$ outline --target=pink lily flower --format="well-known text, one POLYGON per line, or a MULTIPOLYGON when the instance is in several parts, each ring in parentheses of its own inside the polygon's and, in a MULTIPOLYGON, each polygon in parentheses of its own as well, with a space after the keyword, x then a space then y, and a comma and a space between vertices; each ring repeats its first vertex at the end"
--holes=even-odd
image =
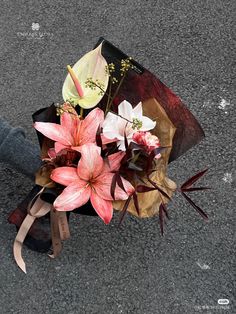
MULTIPOLYGON (((101 148, 92 143, 88 143, 80 147, 81 159, 79 160, 77 168, 69 167, 60 167, 53 170, 51 175, 51 179, 60 184, 67 186, 63 191, 56 199, 54 203, 55 209, 59 211, 70 211, 83 205, 90 200, 93 207, 99 216, 103 219, 104 223, 108 224, 112 218, 113 212, 113 207, 112 203, 113 199, 110 192, 112 181, 114 175, 113 171, 119 170, 120 162, 124 155, 123 152, 119 152, 108 157, 108 163, 106 163, 100 155, 101 153, 101 148)), ((134 191, 134 187, 126 180, 122 178, 122 181, 126 192, 117 185, 115 191, 115 200, 126 200, 134 191)))
POLYGON ((70 149, 79 151, 79 147, 87 143, 95 143, 96 139, 96 133, 98 129, 99 125, 102 125, 104 118, 104 112, 98 108, 94 108, 82 121, 75 110, 71 113, 65 112, 61 115, 60 124, 53 123, 47 122, 34 122, 34 128, 47 137, 55 142, 55 152, 57 153, 64 149, 70 149))

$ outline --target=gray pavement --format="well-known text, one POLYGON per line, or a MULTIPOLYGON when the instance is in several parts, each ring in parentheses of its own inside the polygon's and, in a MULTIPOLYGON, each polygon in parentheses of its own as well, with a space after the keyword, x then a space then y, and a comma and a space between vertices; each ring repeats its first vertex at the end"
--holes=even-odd
POLYGON ((6 222, 7 215, 26 194, 32 185, 31 181, 3 164, 0 165, 0 313, 53 314, 96 313, 100 314, 123 313, 146 314, 236 313, 233 296, 233 270, 234 256, 233 239, 235 224, 233 213, 235 209, 233 186, 235 182, 235 91, 233 87, 235 55, 233 32, 235 13, 235 1, 226 0, 136 1, 41 1, 13 1, 1 0, 0 5, 0 72, 1 92, 0 113, 13 125, 21 125, 26 129, 30 139, 37 143, 36 135, 32 128, 31 115, 34 111, 55 101, 62 101, 61 90, 68 63, 73 64, 79 57, 92 48, 99 36, 104 36, 153 72, 179 95, 199 120, 206 132, 206 139, 179 159, 169 166, 169 176, 180 183, 197 171, 209 167, 210 171, 203 182, 214 189, 193 197, 205 210, 210 218, 208 224, 178 196, 174 196, 174 201, 169 207, 171 219, 165 229, 164 237, 160 236, 158 218, 140 220, 127 216, 121 229, 117 228, 118 218, 117 214, 110 225, 106 226, 97 218, 74 216, 71 225, 71 239, 66 242, 61 257, 51 261, 47 256, 24 249, 24 255, 28 269, 27 276, 19 270, 12 257, 12 245, 15 235, 15 228, 6 222), (218 305, 217 300, 226 297, 230 302, 227 308, 218 305))

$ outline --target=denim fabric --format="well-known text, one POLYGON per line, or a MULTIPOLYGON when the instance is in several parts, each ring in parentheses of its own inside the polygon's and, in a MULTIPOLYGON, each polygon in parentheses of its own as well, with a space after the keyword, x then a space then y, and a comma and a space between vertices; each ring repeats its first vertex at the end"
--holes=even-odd
POLYGON ((23 128, 19 127, 14 127, 10 126, 8 122, 4 120, 0 116, 0 161, 9 164, 13 168, 31 178, 32 179, 34 178, 34 174, 41 165, 40 152, 39 146, 35 145, 30 141, 26 138, 25 133, 23 128))

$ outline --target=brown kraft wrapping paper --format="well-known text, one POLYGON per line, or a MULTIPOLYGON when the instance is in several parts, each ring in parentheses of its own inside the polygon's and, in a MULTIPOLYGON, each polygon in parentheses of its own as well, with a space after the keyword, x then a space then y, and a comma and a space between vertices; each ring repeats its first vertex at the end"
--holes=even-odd
MULTIPOLYGON (((156 127, 150 132, 159 138, 161 146, 167 148, 163 150, 161 154, 161 158, 156 161, 156 171, 151 175, 151 179, 156 182, 159 187, 171 197, 176 188, 175 182, 171 180, 167 177, 167 167, 170 154, 172 147, 172 143, 176 128, 175 127, 168 117, 165 111, 158 101, 154 98, 151 98, 142 102, 143 106, 143 114, 147 116, 156 122, 156 127)), ((143 218, 151 217, 159 213, 159 207, 162 202, 167 203, 168 199, 162 195, 159 191, 155 190, 150 192, 142 193, 137 193, 140 210, 139 216, 133 202, 130 203, 127 210, 129 213, 135 216, 143 218)), ((125 201, 114 201, 113 206, 115 210, 122 211, 125 201)))

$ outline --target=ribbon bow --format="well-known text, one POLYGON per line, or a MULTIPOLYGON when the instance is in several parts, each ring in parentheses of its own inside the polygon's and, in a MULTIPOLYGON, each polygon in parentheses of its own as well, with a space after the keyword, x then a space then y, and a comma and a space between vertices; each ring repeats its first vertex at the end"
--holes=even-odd
POLYGON ((50 212, 50 220, 51 228, 52 244, 53 254, 49 255, 52 259, 59 255, 62 249, 62 240, 67 240, 70 236, 69 228, 66 213, 64 212, 59 212, 54 209, 53 205, 47 202, 43 201, 40 197, 44 189, 43 187, 30 203, 28 207, 28 213, 21 225, 16 236, 13 247, 13 252, 15 260, 17 264, 22 271, 26 273, 26 266, 24 261, 22 257, 22 249, 23 243, 32 225, 36 219, 46 215, 50 212))

